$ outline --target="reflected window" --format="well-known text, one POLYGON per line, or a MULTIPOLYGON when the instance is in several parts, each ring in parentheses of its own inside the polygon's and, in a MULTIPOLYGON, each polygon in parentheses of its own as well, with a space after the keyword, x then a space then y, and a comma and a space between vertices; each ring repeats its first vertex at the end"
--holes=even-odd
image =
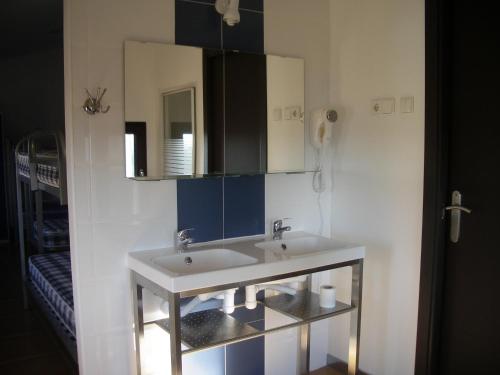
POLYGON ((194 87, 186 89, 163 94, 162 100, 163 104, 163 121, 164 141, 163 145, 164 171, 164 175, 188 175, 194 173, 194 87))
POLYGON ((125 137, 125 147, 126 169, 126 178, 130 178, 135 176, 134 159, 135 161, 134 152, 134 134, 126 134, 125 137))

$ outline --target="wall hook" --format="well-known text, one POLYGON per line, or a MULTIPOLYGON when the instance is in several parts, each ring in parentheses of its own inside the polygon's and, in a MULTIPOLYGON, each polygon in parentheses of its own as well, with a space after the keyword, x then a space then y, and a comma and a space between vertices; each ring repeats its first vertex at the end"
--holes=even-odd
POLYGON ((85 101, 83 107, 84 111, 88 114, 93 115, 97 113, 106 113, 110 110, 110 106, 103 107, 102 103, 102 99, 107 90, 106 88, 101 92, 100 86, 97 90, 97 95, 95 96, 91 95, 87 88, 86 91, 88 97, 85 101))

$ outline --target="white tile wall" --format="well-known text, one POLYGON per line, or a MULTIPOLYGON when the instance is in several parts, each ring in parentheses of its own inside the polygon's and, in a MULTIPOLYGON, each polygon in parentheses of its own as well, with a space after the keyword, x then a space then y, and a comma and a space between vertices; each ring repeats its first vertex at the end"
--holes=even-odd
MULTIPOLYGON (((124 121, 123 43, 125 39, 164 42, 174 42, 174 0, 64 0, 66 125, 70 222, 74 293, 80 369, 82 375, 121 375, 135 372, 135 358, 133 350, 132 321, 128 274, 125 264, 126 254, 130 251, 171 245, 176 227, 176 183, 172 181, 156 182, 135 182, 124 179, 123 125, 124 121), (81 109, 85 96, 85 87, 94 90, 99 86, 108 88, 104 101, 112 106, 109 113, 89 116, 81 109)), ((306 110, 328 104, 328 1, 320 0, 314 13, 304 14, 298 6, 276 8, 280 1, 265 1, 266 51, 306 58, 306 110), (297 43, 291 42, 289 30, 294 30, 297 43), (311 39, 324 48, 312 47, 311 39)), ((315 231, 318 226, 316 195, 311 192, 311 175, 266 176, 266 220, 286 216, 294 217, 294 228, 315 231)), ((325 212, 325 234, 329 231, 329 213, 325 212)), ((327 192, 323 197, 324 206, 328 207, 330 196, 327 192)), ((308 164, 312 165, 310 147, 308 149, 308 164)))

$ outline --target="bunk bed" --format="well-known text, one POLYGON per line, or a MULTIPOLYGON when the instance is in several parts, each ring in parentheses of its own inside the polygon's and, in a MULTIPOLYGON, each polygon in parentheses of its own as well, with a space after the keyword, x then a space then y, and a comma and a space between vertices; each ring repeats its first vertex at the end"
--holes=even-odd
MULTIPOLYGON (((65 144, 63 135, 55 132, 35 132, 22 139, 15 148, 17 201, 19 236, 22 278, 32 298, 43 312, 74 360, 77 361, 71 271, 69 231, 67 207, 65 144)), ((25 306, 28 306, 28 297, 25 293, 25 306)))

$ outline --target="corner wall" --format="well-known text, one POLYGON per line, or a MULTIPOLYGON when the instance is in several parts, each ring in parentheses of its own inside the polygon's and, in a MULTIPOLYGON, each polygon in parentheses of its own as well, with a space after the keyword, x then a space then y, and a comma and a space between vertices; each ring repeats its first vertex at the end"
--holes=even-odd
MULTIPOLYGON (((330 0, 331 30, 330 98, 341 111, 340 121, 334 132, 334 184, 332 200, 332 233, 335 238, 359 242, 366 245, 361 333, 360 368, 371 374, 398 375, 413 374, 414 369, 419 283, 422 207, 424 146, 424 71, 425 65, 424 0, 385 0, 374 2, 355 0, 330 0), (370 100, 381 97, 396 97, 396 113, 388 115, 372 115, 370 100), (399 97, 412 94, 415 99, 415 112, 406 114, 399 113, 399 97)), ((348 322, 342 318, 332 321, 331 337, 336 337, 343 343, 348 335, 348 322)), ((341 298, 348 299, 350 292, 348 287, 350 274, 338 271, 334 279, 341 298)), ((348 346, 330 342, 331 353, 346 360, 348 346)))

